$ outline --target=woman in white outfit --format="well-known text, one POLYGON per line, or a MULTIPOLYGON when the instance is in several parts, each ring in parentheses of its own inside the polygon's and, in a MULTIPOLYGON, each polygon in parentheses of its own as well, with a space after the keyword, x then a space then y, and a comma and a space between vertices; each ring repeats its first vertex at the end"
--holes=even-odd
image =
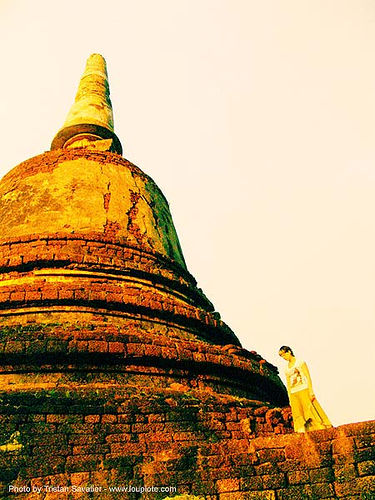
POLYGON ((313 430, 324 429, 332 427, 330 421, 315 397, 308 368, 305 362, 295 357, 291 348, 287 346, 282 346, 279 350, 279 355, 288 362, 285 371, 288 392, 293 419, 295 432, 304 432, 313 430))

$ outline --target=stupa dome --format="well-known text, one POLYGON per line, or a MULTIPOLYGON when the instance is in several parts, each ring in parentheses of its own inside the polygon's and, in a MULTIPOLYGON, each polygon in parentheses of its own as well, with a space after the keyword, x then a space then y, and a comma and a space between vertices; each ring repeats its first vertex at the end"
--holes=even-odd
POLYGON ((0 462, 8 481, 20 477, 30 480, 59 475, 71 485, 77 472, 92 480, 97 472, 103 482, 125 481, 130 468, 136 477, 138 462, 144 482, 155 473, 149 463, 154 460, 174 460, 178 455, 183 461, 202 438, 223 441, 233 432, 262 433, 289 430, 289 414, 274 408, 287 403, 286 391, 278 376, 277 369, 255 352, 243 349, 236 335, 222 320, 187 269, 166 199, 150 177, 121 156, 121 145, 113 130, 113 119, 104 59, 96 54, 89 59, 75 102, 66 122, 53 141, 51 150, 17 165, 0 181, 0 388, 5 428, 17 432, 17 454, 12 462, 0 462), (169 447, 169 440, 191 440, 189 445, 169 447), (227 418, 231 430, 221 431, 227 418))

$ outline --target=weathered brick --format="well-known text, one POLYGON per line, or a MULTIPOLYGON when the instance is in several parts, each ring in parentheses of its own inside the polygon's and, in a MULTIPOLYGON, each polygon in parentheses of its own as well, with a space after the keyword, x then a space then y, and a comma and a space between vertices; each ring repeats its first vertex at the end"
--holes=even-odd
POLYGON ((360 492, 360 485, 358 481, 358 479, 351 479, 351 480, 343 482, 337 482, 339 481, 334 482, 334 488, 336 496, 340 497, 353 495, 352 496, 358 495, 360 492))
POLYGON ((100 415, 86 415, 84 418, 85 422, 90 423, 98 423, 100 420, 100 415))
MULTIPOLYGON (((204 434, 198 431, 199 432, 175 432, 173 435, 173 440, 176 441, 200 440, 202 440, 205 438, 204 434)), ((170 439, 165 439, 168 440, 170 439)))
POLYGON ((68 434, 68 439, 69 443, 77 446, 78 445, 85 445, 91 443, 96 443, 100 442, 99 440, 99 436, 92 434, 87 434, 81 433, 83 434, 68 434))
POLYGON ((118 417, 118 422, 122 424, 122 425, 125 423, 131 423, 135 421, 135 417, 132 415, 121 413, 119 413, 117 419, 118 417))
POLYGON ((72 473, 71 476, 71 480, 72 484, 79 485, 81 485, 88 484, 90 475, 88 472, 82 472, 78 473, 72 473))
POLYGON ((263 485, 264 489, 272 489, 281 488, 285 486, 286 484, 286 479, 284 475, 285 474, 274 474, 270 475, 263 475, 262 477, 263 485))
POLYGON ((42 299, 45 300, 56 300, 58 297, 58 287, 44 287, 42 291, 42 299))
POLYGON ((361 499, 364 500, 373 500, 375 497, 375 475, 371 475, 373 476, 363 477, 359 479, 358 478, 358 483, 359 489, 361 492, 361 499))
POLYGON ((109 348, 109 352, 114 353, 121 353, 125 352, 125 347, 124 343, 120 342, 109 342, 108 344, 109 348))
POLYGON ((26 291, 25 298, 26 301, 35 301, 40 300, 42 296, 40 291, 26 291))
POLYGON ((100 341, 94 340, 96 341, 89 341, 88 344, 88 348, 89 352, 107 352, 108 348, 108 343, 104 341, 100 341))
POLYGON ((164 430, 164 424, 162 423, 134 423, 136 424, 132 424, 132 432, 137 433, 153 433, 160 432, 164 430))
POLYGON ((331 469, 326 467, 322 467, 324 468, 314 469, 310 470, 309 474, 310 476, 311 483, 315 483, 330 482, 333 480, 333 473, 331 469))
MULTIPOLYGON (((74 295, 74 291, 71 289, 61 289, 61 287, 58 291, 58 298, 62 300, 73 299, 74 295)), ((26 295, 26 300, 27 298, 27 293, 26 295)))
POLYGON ((239 490, 240 488, 240 484, 238 479, 220 479, 216 481, 217 489, 219 493, 240 491, 239 490))
POLYGON ((354 448, 354 439, 351 437, 343 436, 333 440, 333 444, 332 453, 335 455, 346 455, 351 454, 354 448))
POLYGON ((297 443, 285 446, 285 457, 288 459, 293 459, 291 460, 297 459, 301 459, 303 456, 303 451, 301 445, 297 443))
POLYGON ((107 414, 103 414, 101 417, 101 422, 104 423, 112 423, 117 422, 117 415, 107 414))
POLYGON ((10 353, 23 352, 25 349, 25 344, 19 341, 8 341, 7 343, 6 341, 4 352, 6 353, 10 353))
POLYGON ((279 469, 275 463, 269 462, 265 462, 255 466, 255 470, 257 475, 272 474, 279 472, 279 469))
POLYGON ((72 449, 72 455, 76 455, 102 454, 108 453, 110 452, 110 448, 109 444, 105 445, 96 443, 94 444, 87 445, 73 446, 72 449))
POLYGON ((277 490, 277 500, 312 500, 312 493, 310 485, 296 485, 294 486, 290 486, 277 490))
POLYGON ((28 417, 28 421, 31 422, 45 422, 46 420, 46 415, 40 414, 36 414, 34 415, 29 415, 28 417))
POLYGON ((25 292, 23 291, 13 291, 15 292, 11 292, 10 296, 10 300, 13 301, 23 301, 25 298, 25 292))
POLYGON ((292 471, 287 474, 289 484, 293 485, 296 484, 304 484, 309 483, 309 475, 308 471, 304 470, 295 470, 297 471, 292 471))
POLYGON ((72 424, 79 423, 83 422, 84 417, 80 415, 70 415, 54 414, 51 414, 47 415, 46 420, 49 423, 70 423, 72 424))
POLYGON ((126 345, 126 347, 128 355, 135 356, 140 356, 144 355, 144 346, 140 344, 133 344, 131 343, 126 345))
POLYGON ((269 449, 259 450, 257 453, 259 457, 260 460, 266 462, 270 461, 273 462, 280 462, 285 459, 285 453, 283 449, 271 449, 273 448, 269 449))
MULTIPOLYGON (((249 494, 242 492, 243 497, 243 500, 251 499, 252 500, 276 500, 276 494, 274 491, 268 490, 270 491, 253 491, 249 494)), ((221 499, 221 495, 219 495, 220 500, 221 499)))
POLYGON ((130 424, 116 423, 106 423, 105 426, 106 432, 109 434, 114 434, 119 433, 117 434, 124 433, 129 433, 131 430, 131 426, 130 424))
POLYGON ((105 438, 108 443, 123 442, 123 441, 130 442, 134 436, 130 432, 126 434, 122 433, 114 434, 110 434, 105 437, 107 438, 105 438))
POLYGON ((66 466, 66 472, 84 472, 94 470, 98 468, 103 459, 103 455, 93 455, 79 455, 67 457, 66 466))
POLYGON ((232 479, 233 475, 233 471, 230 467, 226 466, 223 466, 219 468, 214 468, 203 470, 200 473, 200 477, 204 480, 232 479))
POLYGON ((257 476, 251 477, 252 476, 248 477, 242 478, 241 477, 240 486, 241 491, 256 490, 261 490, 263 489, 263 485, 262 478, 257 476))
POLYGON ((229 493, 222 493, 219 495, 219 499, 222 500, 246 500, 246 496, 245 498, 243 492, 231 492, 229 493))
POLYGON ((331 498, 335 496, 335 493, 333 485, 326 482, 318 483, 312 483, 311 486, 312 498, 331 498))
POLYGON ((230 421, 225 424, 225 428, 228 430, 237 430, 237 431, 241 429, 241 423, 238 421, 232 422, 230 421))
POLYGON ((149 415, 148 416, 148 421, 151 423, 160 422, 164 422, 165 420, 165 415, 163 414, 151 414, 149 415))
POLYGON ((126 442, 116 443, 116 442, 110 444, 111 450, 111 454, 122 453, 120 454, 131 455, 137 454, 138 455, 144 453, 146 450, 146 445, 143 443, 138 443, 126 442))
POLYGON ((375 475, 375 460, 368 460, 370 461, 365 461, 358 463, 358 472, 360 476, 375 475))
POLYGON ((334 476, 336 481, 338 482, 342 482, 349 481, 357 477, 357 472, 354 464, 350 463, 346 463, 346 464, 334 466, 333 469, 334 476))
POLYGON ((364 448, 368 447, 375 446, 375 433, 369 433, 371 434, 363 435, 355 435, 354 438, 357 448, 364 448))
POLYGON ((363 449, 354 450, 353 454, 354 458, 354 460, 356 463, 364 461, 371 461, 369 460, 375 461, 375 445, 374 447, 362 448, 363 449))

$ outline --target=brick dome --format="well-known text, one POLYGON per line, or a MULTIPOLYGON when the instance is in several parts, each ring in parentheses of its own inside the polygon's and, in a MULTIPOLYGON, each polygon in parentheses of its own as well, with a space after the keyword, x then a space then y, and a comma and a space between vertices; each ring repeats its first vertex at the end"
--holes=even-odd
MULTIPOLYGON (((2 277, 0 289, 1 325, 45 325, 55 341, 41 344, 49 358, 65 350, 58 343, 63 343, 66 349, 66 363, 72 366, 72 354, 78 365, 80 352, 88 363, 92 352, 95 365, 98 355, 108 363, 119 363, 119 351, 123 365, 126 347, 130 350, 128 336, 130 330, 142 349, 133 354, 139 364, 182 364, 189 360, 191 370, 205 373, 208 368, 205 352, 210 353, 210 369, 231 385, 244 385, 243 390, 261 401, 284 402, 284 391, 273 367, 241 348, 238 339, 219 316, 187 270, 166 200, 153 181, 138 168, 118 155, 110 152, 80 147, 49 152, 26 161, 9 172, 0 183, 0 219, 3 229, 0 242, 2 277), (79 340, 72 338, 69 344, 47 325, 62 325, 71 332, 79 322, 80 328, 79 340), (168 353, 146 344, 155 344, 152 334, 175 346, 168 353), (90 335, 83 340, 84 329, 89 327, 90 335), (118 325, 118 333, 112 334, 113 326, 118 325), (223 375, 229 369, 232 375, 223 375)), ((43 370, 43 360, 38 359, 38 370, 43 370)), ((26 356, 23 343, 18 346, 26 356)), ((20 357, 19 362, 31 362, 20 357)))

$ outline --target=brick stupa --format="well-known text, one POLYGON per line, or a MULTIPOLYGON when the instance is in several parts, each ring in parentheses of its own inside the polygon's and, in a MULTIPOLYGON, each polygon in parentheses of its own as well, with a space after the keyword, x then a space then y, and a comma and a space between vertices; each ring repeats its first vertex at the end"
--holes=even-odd
MULTIPOLYGON (((130 485, 134 488, 175 486, 176 493, 214 494, 228 474, 218 461, 206 459, 216 453, 223 457, 242 452, 248 437, 290 432, 290 414, 287 405, 286 393, 275 368, 255 353, 242 348, 236 336, 222 320, 187 269, 166 199, 151 178, 123 157, 121 144, 114 131, 105 60, 95 53, 89 59, 72 109, 65 124, 53 140, 51 150, 14 167, 1 181, 0 308, 1 376, 0 478, 4 497, 10 486, 24 488, 24 498, 165 498, 168 493, 124 493, 120 496, 107 490, 82 495, 45 490, 44 496, 36 496, 29 489, 47 486, 54 487, 130 485)), ((240 460, 230 474, 246 475, 247 466, 240 460)))

